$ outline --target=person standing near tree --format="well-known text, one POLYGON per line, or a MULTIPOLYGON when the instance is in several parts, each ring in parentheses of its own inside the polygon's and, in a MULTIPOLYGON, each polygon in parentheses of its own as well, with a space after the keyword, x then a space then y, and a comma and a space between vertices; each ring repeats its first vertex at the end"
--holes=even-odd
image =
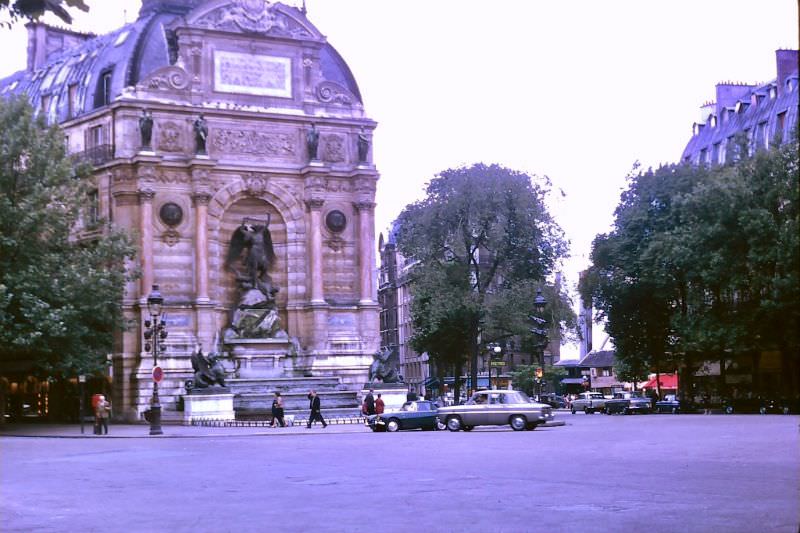
POLYGON ((108 434, 108 420, 111 408, 110 403, 106 400, 104 395, 100 395, 95 407, 95 425, 97 429, 96 434, 108 434))
POLYGON ((308 398, 310 402, 310 415, 308 420, 307 429, 311 429, 312 423, 318 420, 322 423, 323 428, 327 428, 327 424, 321 414, 321 402, 319 397, 313 388, 308 395, 308 398))

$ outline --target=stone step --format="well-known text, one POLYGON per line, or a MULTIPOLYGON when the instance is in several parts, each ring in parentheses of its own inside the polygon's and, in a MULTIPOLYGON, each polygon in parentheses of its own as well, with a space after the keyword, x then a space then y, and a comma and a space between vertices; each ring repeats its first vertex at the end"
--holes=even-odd
MULTIPOLYGON (((274 398, 273 393, 239 393, 234 396, 234 410, 238 413, 251 413, 260 412, 271 413, 272 402, 274 398)), ((319 391, 319 396, 322 404, 323 410, 327 408, 331 409, 346 408, 358 411, 359 405, 356 391, 319 391)), ((307 392, 292 392, 282 393, 285 411, 308 410, 309 403, 307 392)))
POLYGON ((312 389, 319 392, 328 391, 338 391, 344 388, 336 377, 299 377, 295 378, 283 377, 277 378, 238 378, 226 380, 226 384, 233 394, 250 393, 269 393, 280 392, 283 394, 291 392, 298 392, 305 391, 305 395, 312 389))

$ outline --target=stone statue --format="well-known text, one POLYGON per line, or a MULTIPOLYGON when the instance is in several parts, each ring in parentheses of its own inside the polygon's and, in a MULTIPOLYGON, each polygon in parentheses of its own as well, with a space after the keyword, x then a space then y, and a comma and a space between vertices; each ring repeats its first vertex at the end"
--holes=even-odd
POLYGON ((204 117, 201 113, 198 118, 194 122, 194 127, 196 150, 196 154, 202 155, 206 155, 206 143, 208 135, 208 128, 204 117))
POLYGON ((370 143, 369 139, 364 132, 363 126, 358 136, 358 154, 359 162, 363 163, 367 161, 370 143))
POLYGON ((225 264, 236 276, 236 280, 240 293, 240 301, 233 314, 230 327, 225 333, 226 340, 237 338, 289 338, 281 328, 280 318, 275 301, 275 295, 279 289, 272 284, 269 269, 275 259, 271 234, 268 227, 270 220, 269 215, 265 221, 246 217, 233 233, 225 264), (244 269, 236 268, 240 264, 244 269))
POLYGON ((139 119, 139 128, 141 140, 141 149, 149 152, 152 148, 151 145, 152 137, 153 121, 152 114, 146 109, 142 109, 142 115, 139 119))
POLYGON ((376 380, 380 380, 384 383, 396 383, 400 382, 399 375, 397 369, 399 358, 396 348, 385 347, 374 355, 374 360, 369 369, 369 381, 372 382, 376 380))
POLYGON ((306 137, 309 160, 318 160, 318 155, 319 133, 316 129, 314 123, 312 123, 311 128, 307 133, 306 137))
POLYGON ((185 387, 189 391, 214 387, 218 384, 221 387, 226 387, 225 382, 225 371, 222 365, 219 361, 219 355, 213 352, 207 356, 204 355, 200 346, 198 345, 195 352, 191 356, 192 366, 195 372, 193 380, 187 380, 185 387))

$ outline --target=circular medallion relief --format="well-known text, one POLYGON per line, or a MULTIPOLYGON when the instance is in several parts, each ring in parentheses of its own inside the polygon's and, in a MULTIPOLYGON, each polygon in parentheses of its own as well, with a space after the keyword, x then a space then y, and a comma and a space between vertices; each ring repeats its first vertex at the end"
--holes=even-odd
POLYGON ((173 227, 178 225, 181 223, 183 216, 183 211, 181 207, 175 203, 169 202, 161 206, 159 213, 161 220, 166 224, 173 227))
POLYGON ((327 228, 331 231, 337 233, 343 231, 346 227, 347 223, 347 219, 344 213, 338 210, 331 210, 327 215, 325 220, 327 228))

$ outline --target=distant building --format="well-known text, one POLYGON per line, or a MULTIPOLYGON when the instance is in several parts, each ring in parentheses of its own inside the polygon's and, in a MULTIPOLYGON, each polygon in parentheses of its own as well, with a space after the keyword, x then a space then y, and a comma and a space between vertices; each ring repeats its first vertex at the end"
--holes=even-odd
POLYGON ((749 155, 760 149, 767 149, 775 143, 784 143, 790 139, 797 126, 798 114, 798 50, 776 50, 776 78, 762 85, 725 82, 716 84, 716 101, 703 104, 699 121, 694 124, 692 136, 683 152, 681 161, 696 165, 720 165, 735 161, 744 155, 749 155))
MULTIPOLYGON (((582 358, 592 351, 593 345, 592 340, 593 332, 592 328, 593 322, 593 315, 591 298, 585 299, 580 297, 580 308, 578 318, 578 327, 581 337, 579 348, 579 355, 582 358)), ((581 281, 587 275, 587 271, 582 271, 578 276, 581 281)))

